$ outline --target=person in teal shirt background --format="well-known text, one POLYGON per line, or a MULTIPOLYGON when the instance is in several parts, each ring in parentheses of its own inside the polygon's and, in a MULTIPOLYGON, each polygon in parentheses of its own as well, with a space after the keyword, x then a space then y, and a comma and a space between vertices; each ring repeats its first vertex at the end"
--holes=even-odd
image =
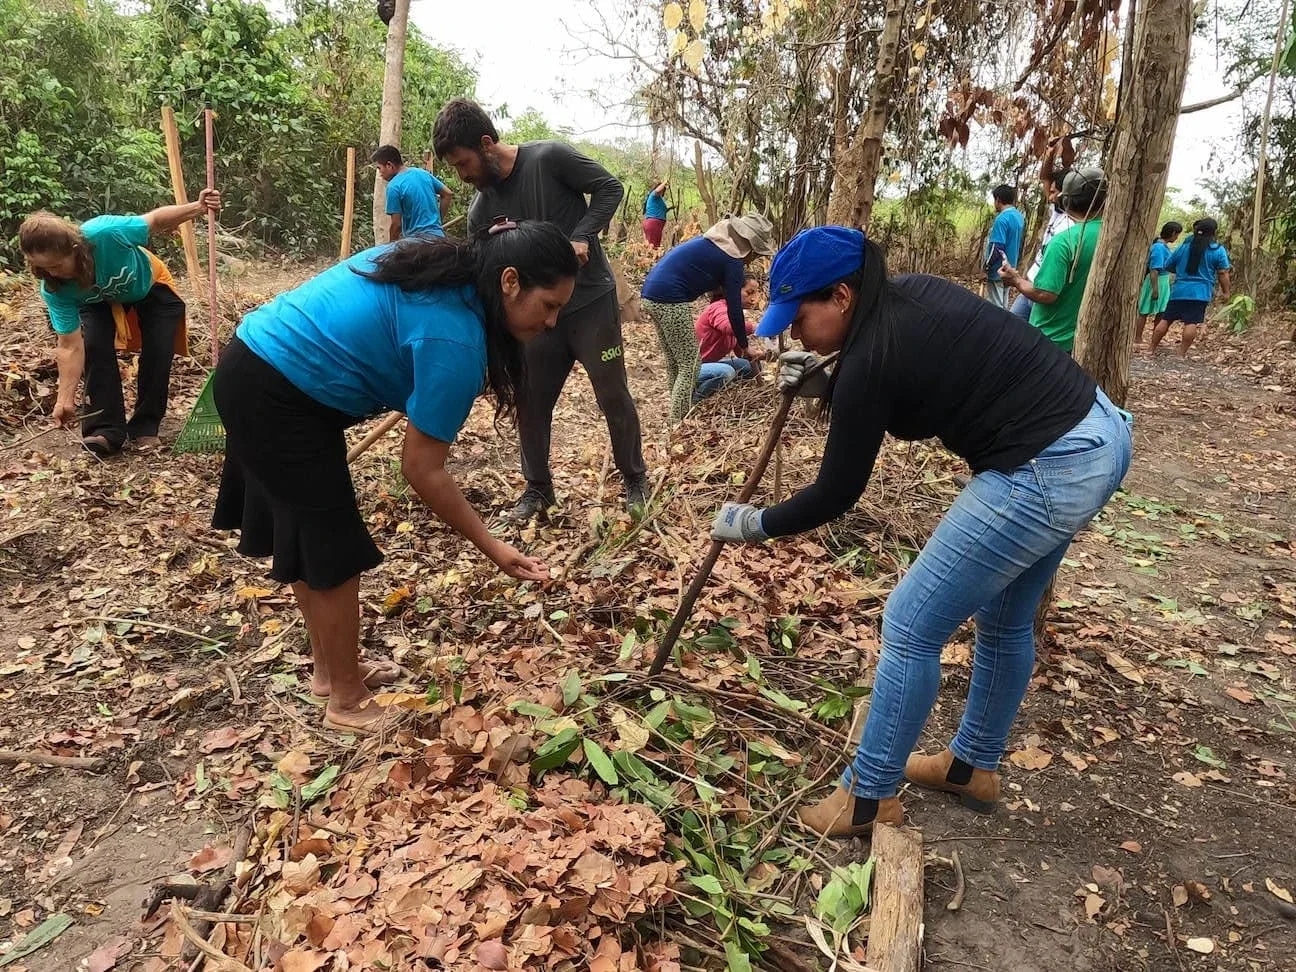
POLYGON ((117 453, 129 439, 140 447, 155 447, 168 400, 171 363, 184 322, 185 304, 173 287, 166 266, 145 248, 151 235, 170 232, 203 213, 219 210, 221 196, 215 189, 203 189, 195 203, 160 207, 141 215, 103 215, 77 225, 45 211, 30 215, 19 228, 19 246, 33 275, 41 281, 41 291, 56 338, 58 389, 52 419, 65 428, 78 421, 77 396, 84 376, 85 415, 80 420, 83 446, 101 458, 117 453), (133 312, 138 326, 140 354, 134 412, 127 422, 117 354, 118 326, 114 306, 133 312))
POLYGON ((1172 255, 1171 246, 1177 241, 1183 230, 1182 224, 1174 221, 1164 223, 1157 239, 1151 244, 1139 300, 1139 317, 1136 324, 1135 345, 1141 345, 1143 332, 1147 318, 1159 316, 1165 309, 1170 298, 1170 286, 1171 274, 1168 268, 1172 255))
POLYGON ((1015 206, 1017 191, 1011 186, 1002 183, 992 191, 996 212, 986 244, 985 267, 987 286, 986 299, 998 307, 1009 308, 1008 289, 1001 277, 1000 270, 1004 265, 1015 267, 1020 259, 1024 236, 1025 221, 1022 213, 1015 206))
POLYGON ((453 200, 453 194, 443 182, 423 168, 406 166, 398 148, 391 145, 381 145, 371 158, 380 176, 387 182, 385 212, 390 217, 389 241, 418 234, 444 236, 443 215, 453 200))
POLYGON ((663 180, 650 191, 645 201, 642 227, 646 241, 655 249, 660 249, 663 232, 668 215, 668 208, 665 198, 665 194, 668 188, 668 180, 663 180))
POLYGON ((1193 238, 1177 247, 1167 267, 1175 276, 1166 308, 1158 317, 1149 346, 1149 352, 1154 354, 1173 322, 1183 324, 1179 355, 1184 358, 1197 336, 1218 281, 1222 300, 1228 303, 1231 289, 1231 265, 1226 249, 1215 239, 1218 228, 1215 219, 1203 218, 1193 223, 1193 238))

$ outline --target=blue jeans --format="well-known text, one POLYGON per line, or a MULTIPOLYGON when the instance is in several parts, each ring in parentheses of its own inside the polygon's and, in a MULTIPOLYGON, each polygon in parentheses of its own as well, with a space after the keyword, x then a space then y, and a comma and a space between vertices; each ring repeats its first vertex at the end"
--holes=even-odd
POLYGON ((1013 314, 1029 322, 1034 303, 1028 298, 1024 294, 1018 293, 1010 309, 1013 314))
POLYGON ((1100 390, 1088 416, 1028 463, 1008 473, 989 471, 976 475, 958 497, 887 602, 883 615, 882 647, 866 724, 856 756, 841 778, 842 785, 860 797, 878 799, 895 796, 908 758, 930 713, 940 685, 940 651, 954 631, 969 617, 975 617, 976 638, 971 685, 961 724, 950 746, 956 757, 977 768, 996 770, 1032 673, 1034 658, 1033 621, 1041 597, 1073 538, 1107 502, 1128 470, 1133 447, 1128 421, 1100 390))
POLYGON ((716 393, 735 380, 750 378, 754 373, 751 362, 744 358, 730 358, 720 362, 705 362, 701 364, 692 399, 695 403, 716 393))
POLYGON ((1008 289, 1006 284, 1001 280, 988 280, 986 282, 985 299, 996 306, 1007 309, 1009 305, 1008 298, 1008 289))

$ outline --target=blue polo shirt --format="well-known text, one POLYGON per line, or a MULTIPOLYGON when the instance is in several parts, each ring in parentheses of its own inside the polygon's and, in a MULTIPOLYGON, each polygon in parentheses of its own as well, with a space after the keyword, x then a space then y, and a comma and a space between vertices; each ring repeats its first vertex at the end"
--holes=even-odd
POLYGON ((65 283, 51 290, 48 282, 42 282, 41 295, 47 307, 53 330, 59 334, 71 334, 80 328, 79 310, 85 305, 100 302, 127 304, 137 303, 145 298, 153 285, 153 271, 146 247, 149 237, 148 224, 141 215, 104 215, 87 220, 79 229, 93 252, 95 280, 91 288, 82 288, 74 283, 65 283))
POLYGON ((395 284, 376 283, 354 271, 371 269, 383 246, 361 252, 246 315, 236 333, 251 350, 282 373, 292 384, 320 403, 360 418, 383 410, 403 410, 418 430, 443 442, 453 442, 483 388, 486 371, 486 349, 483 308, 472 285, 408 293, 395 284))
POLYGON ((1168 267, 1172 252, 1166 242, 1158 238, 1151 245, 1147 262, 1147 271, 1164 275, 1169 273, 1168 267))
POLYGON ((1203 301, 1208 302, 1212 299, 1219 271, 1232 269, 1226 249, 1216 241, 1208 244, 1195 273, 1189 273, 1188 264, 1192 241, 1191 237, 1175 250, 1166 268, 1176 276, 1170 294, 1170 301, 1203 301))
POLYGON ((439 205, 438 192, 446 188, 445 184, 425 169, 416 167, 406 167, 387 183, 386 211, 387 215, 401 214, 401 236, 408 236, 420 233, 444 236, 439 205))
MULTIPOLYGON (((1020 258, 1023 243, 1025 223, 1023 214, 1016 207, 1008 207, 996 214, 987 241, 986 257, 988 261, 993 248, 997 246, 1004 251, 1004 261, 1015 268, 1020 258)), ((997 281, 1001 278, 997 266, 987 274, 989 280, 997 281)))
POLYGON ((666 220, 668 215, 668 208, 663 195, 650 191, 645 203, 645 216, 652 218, 666 220))

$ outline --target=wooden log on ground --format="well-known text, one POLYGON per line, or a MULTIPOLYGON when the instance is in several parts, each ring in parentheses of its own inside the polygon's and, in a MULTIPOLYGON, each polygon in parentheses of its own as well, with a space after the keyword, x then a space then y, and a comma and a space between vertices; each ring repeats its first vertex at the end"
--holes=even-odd
POLYGON ((866 959, 869 968, 882 972, 919 972, 922 951, 924 891, 923 886, 923 855, 921 834, 916 830, 880 824, 875 828, 872 840, 872 853, 875 863, 871 916, 866 959))
POLYGON ((0 763, 11 764, 30 763, 30 764, 83 770, 98 772, 104 768, 106 760, 96 757, 67 757, 35 752, 0 750, 0 763))

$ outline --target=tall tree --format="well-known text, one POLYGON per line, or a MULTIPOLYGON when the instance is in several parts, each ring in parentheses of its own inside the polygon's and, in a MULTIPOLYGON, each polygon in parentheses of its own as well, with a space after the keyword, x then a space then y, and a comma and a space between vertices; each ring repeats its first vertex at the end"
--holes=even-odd
MULTIPOLYGON (((380 143, 400 146, 402 113, 402 87, 410 0, 395 0, 389 5, 392 14, 387 21, 387 33, 384 76, 380 123, 380 143)), ((373 207, 374 238, 376 243, 388 242, 389 222, 385 214, 386 184, 375 171, 373 207)))
POLYGON ((866 227, 874 203, 876 183, 882 160, 883 140, 892 111, 892 97, 905 61, 900 55, 901 34, 910 8, 909 0, 886 0, 882 30, 878 45, 876 65, 870 85, 868 105, 850 142, 838 150, 836 169, 827 214, 829 223, 857 227, 866 227))
POLYGON ((1119 106, 1107 173, 1108 191, 1103 213, 1103 230, 1098 243, 1077 325, 1076 358, 1117 404, 1124 404, 1128 393, 1130 360, 1139 289, 1149 245, 1164 196, 1172 147, 1187 71, 1193 15, 1192 0, 1130 0, 1135 12, 1127 29, 1133 31, 1129 62, 1123 66, 1119 106))

